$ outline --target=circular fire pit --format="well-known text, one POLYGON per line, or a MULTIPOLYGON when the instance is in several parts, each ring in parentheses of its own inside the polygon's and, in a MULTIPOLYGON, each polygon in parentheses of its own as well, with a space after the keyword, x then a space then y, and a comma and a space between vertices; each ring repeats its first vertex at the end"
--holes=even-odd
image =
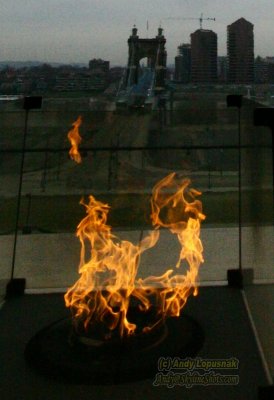
POLYGON ((188 316, 183 316, 170 318, 150 331, 133 335, 127 338, 113 338, 103 341, 96 338, 77 335, 73 329, 72 320, 68 318, 57 321, 38 332, 29 342, 26 347, 25 356, 29 364, 42 374, 52 378, 73 383, 98 384, 116 384, 129 381, 140 380, 153 377, 157 373, 158 361, 160 357, 194 357, 203 345, 204 335, 201 327, 195 320, 188 316))

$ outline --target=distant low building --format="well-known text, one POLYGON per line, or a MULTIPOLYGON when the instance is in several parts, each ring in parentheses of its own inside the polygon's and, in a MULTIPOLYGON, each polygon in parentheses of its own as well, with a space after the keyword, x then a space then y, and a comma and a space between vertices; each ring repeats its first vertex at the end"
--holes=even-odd
POLYGON ((104 76, 91 75, 89 71, 74 72, 67 75, 61 74, 56 76, 56 82, 54 90, 59 91, 103 91, 107 86, 107 81, 104 76))
POLYGON ((274 84, 274 57, 266 57, 265 59, 268 64, 268 74, 269 82, 270 84, 274 84))
POLYGON ((269 82, 269 77, 268 62, 264 59, 262 57, 258 56, 255 60, 254 67, 254 73, 255 83, 260 84, 269 82))
POLYGON ((274 64, 269 64, 268 69, 269 78, 269 82, 270 84, 274 84, 274 64))
POLYGON ((93 73, 100 73, 109 74, 110 64, 110 63, 111 62, 100 59, 93 59, 89 61, 89 70, 93 73))
POLYGON ((114 82, 121 79, 125 73, 125 68, 123 67, 118 66, 110 68, 109 72, 109 76, 110 82, 114 82))

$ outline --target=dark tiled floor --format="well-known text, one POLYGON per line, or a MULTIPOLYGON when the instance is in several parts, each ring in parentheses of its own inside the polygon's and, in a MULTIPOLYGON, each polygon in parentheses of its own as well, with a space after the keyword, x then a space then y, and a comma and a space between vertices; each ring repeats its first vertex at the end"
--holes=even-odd
MULTIPOLYGON (((222 385, 195 386, 188 388, 181 386, 170 388, 163 386, 153 386, 153 379, 146 380, 112 386, 96 385, 79 385, 68 383, 61 383, 38 374, 26 364, 24 357, 25 347, 31 337, 43 327, 58 319, 68 315, 61 295, 30 295, 6 301, 0 312, 1 329, 0 334, 1 351, 0 356, 0 400, 40 400, 81 399, 86 400, 95 399, 129 400, 150 399, 203 399, 255 400, 257 396, 257 387, 267 383, 240 291, 223 287, 200 288, 199 297, 194 297, 189 300, 184 312, 197 320, 205 331, 205 342, 197 357, 215 359, 233 357, 239 359, 239 369, 230 370, 230 374, 239 375, 239 384, 234 386, 222 385)), ((227 373, 223 370, 215 372, 227 373)))

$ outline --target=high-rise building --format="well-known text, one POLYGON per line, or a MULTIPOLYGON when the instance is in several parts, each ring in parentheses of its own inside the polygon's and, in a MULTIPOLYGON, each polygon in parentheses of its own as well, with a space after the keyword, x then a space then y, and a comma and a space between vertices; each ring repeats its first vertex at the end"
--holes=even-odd
POLYGON ((185 83, 189 83, 191 79, 191 45, 187 43, 185 43, 178 46, 178 54, 175 58, 175 80, 179 82, 185 83))
POLYGON ((227 44, 228 66, 228 83, 241 84, 250 83, 254 82, 254 41, 253 24, 242 18, 241 18, 236 21, 227 27, 227 44))
POLYGON ((197 83, 213 83, 217 81, 217 34, 211 30, 199 29, 190 35, 191 37, 191 78, 192 82, 197 83))

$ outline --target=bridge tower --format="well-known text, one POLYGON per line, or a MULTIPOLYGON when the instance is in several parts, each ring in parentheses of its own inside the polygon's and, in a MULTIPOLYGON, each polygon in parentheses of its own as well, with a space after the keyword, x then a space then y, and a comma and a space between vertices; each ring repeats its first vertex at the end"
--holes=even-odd
POLYGON ((146 57, 148 58, 148 65, 154 73, 154 90, 163 90, 165 85, 166 69, 166 64, 167 54, 165 48, 166 39, 163 34, 163 29, 159 26, 157 36, 154 38, 139 38, 135 24, 131 35, 128 40, 128 61, 125 86, 128 87, 138 83, 140 71, 140 60, 146 57))

